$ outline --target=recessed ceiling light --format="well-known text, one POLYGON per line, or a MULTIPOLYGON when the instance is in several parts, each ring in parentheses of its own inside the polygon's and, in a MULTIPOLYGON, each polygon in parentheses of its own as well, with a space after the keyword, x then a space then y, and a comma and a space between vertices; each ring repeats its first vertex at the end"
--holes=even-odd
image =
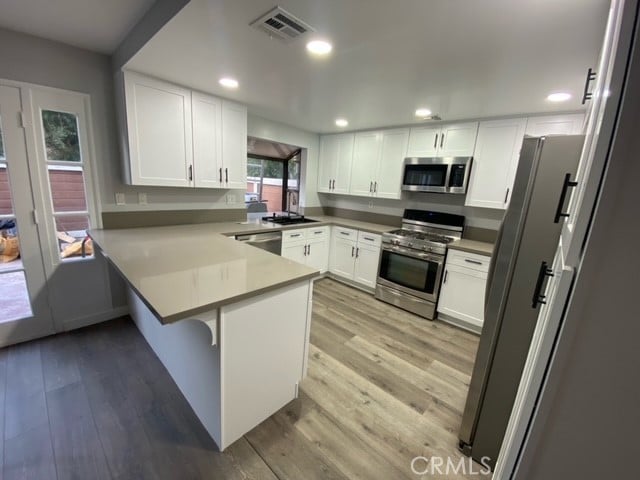
POLYGON ((342 118, 339 118, 335 120, 335 124, 336 126, 344 128, 344 127, 348 126, 348 122, 346 119, 342 118))
POLYGON ((219 84, 226 88, 230 89, 234 89, 238 88, 239 84, 237 80, 233 78, 227 77, 220 78, 219 83, 219 84))
POLYGON ((558 93, 553 93, 549 95, 548 94, 547 100, 553 102, 563 102, 568 100, 571 98, 571 94, 563 92, 556 92, 558 93))
POLYGON ((329 42, 322 40, 314 40, 307 43, 306 47, 309 52, 315 55, 323 56, 324 55, 328 55, 332 50, 332 46, 329 42))
POLYGON ((418 117, 424 118, 428 117, 432 115, 432 111, 430 109, 426 108, 420 108, 415 111, 415 116, 418 117))

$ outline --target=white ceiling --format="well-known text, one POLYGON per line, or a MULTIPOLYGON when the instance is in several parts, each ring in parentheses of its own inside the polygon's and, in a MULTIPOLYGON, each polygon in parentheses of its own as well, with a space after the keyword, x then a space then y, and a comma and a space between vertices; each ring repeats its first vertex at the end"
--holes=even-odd
POLYGON ((155 0, 0 0, 0 27, 18 31, 69 44, 75 46, 103 53, 112 53, 129 31, 140 19, 155 0))

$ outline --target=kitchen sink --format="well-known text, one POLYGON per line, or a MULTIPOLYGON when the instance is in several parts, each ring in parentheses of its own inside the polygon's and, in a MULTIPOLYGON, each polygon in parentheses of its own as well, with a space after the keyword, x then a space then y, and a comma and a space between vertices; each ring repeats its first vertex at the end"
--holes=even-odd
POLYGON ((263 221, 272 223, 280 225, 294 225, 298 224, 313 223, 318 221, 314 220, 301 216, 294 216, 296 215, 288 216, 285 215, 281 216, 269 216, 261 218, 263 221))

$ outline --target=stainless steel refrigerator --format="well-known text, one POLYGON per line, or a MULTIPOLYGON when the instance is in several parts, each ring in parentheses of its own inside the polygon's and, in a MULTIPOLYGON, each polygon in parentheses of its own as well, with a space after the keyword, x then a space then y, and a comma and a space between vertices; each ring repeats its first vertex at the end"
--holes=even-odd
POLYGON ((485 301, 485 317, 459 434, 460 450, 478 461, 489 456, 489 464, 494 467, 504 436, 516 395, 541 305, 545 302, 545 288, 559 240, 566 200, 575 183, 571 181, 575 174, 584 140, 582 135, 526 137, 523 142, 511 200, 499 231, 489 271, 485 301))

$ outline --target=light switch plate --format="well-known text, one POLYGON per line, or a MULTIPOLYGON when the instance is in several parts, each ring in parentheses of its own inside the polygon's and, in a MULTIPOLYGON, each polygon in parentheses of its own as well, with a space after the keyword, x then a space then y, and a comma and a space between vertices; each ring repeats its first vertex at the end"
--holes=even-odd
POLYGON ((147 194, 143 192, 139 192, 138 195, 138 203, 141 205, 147 205, 148 203, 147 198, 147 194))
POLYGON ((115 199, 116 205, 121 206, 126 204, 125 194, 121 192, 117 192, 119 193, 115 193, 115 199))

